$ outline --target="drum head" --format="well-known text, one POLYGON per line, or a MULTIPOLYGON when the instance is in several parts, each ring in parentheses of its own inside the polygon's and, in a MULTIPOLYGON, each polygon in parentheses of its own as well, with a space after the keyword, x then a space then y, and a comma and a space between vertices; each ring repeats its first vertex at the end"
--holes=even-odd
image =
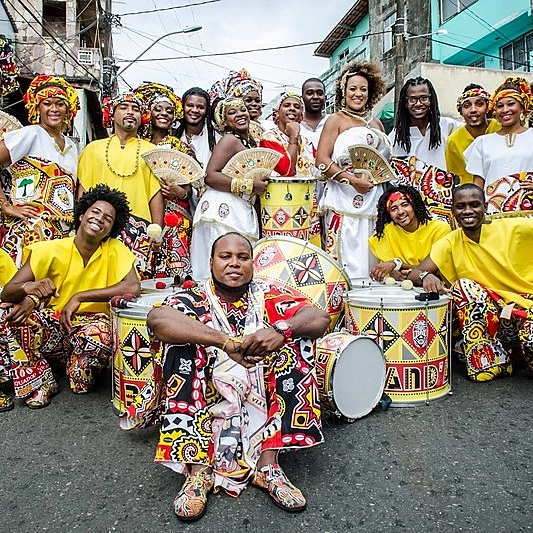
POLYGON ((127 309, 114 309, 114 311, 118 316, 139 319, 145 319, 152 307, 157 304, 161 304, 167 296, 168 296, 174 293, 168 289, 144 295, 129 303, 127 309))
POLYGON ((338 358, 333 372, 333 395, 335 404, 338 410, 343 416, 353 419, 361 418, 371 412, 381 398, 384 389, 386 373, 386 362, 381 350, 370 338, 354 336, 352 341, 347 345, 338 358))
POLYGON ((420 289, 403 290, 400 286, 386 286, 381 284, 381 286, 372 286, 365 288, 360 288, 349 291, 347 297, 348 304, 355 307, 372 308, 377 308, 382 307, 386 309, 392 308, 409 309, 424 309, 426 306, 430 308, 446 306, 450 300, 448 296, 444 295, 440 296, 439 300, 431 300, 426 303, 416 299, 416 296, 422 292, 420 289))

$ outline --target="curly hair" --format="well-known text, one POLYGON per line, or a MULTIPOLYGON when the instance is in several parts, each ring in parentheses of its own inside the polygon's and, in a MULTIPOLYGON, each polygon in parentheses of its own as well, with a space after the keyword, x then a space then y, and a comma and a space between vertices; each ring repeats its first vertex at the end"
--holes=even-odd
POLYGON ((357 61, 347 65, 342 71, 336 81, 335 88, 335 106, 337 111, 342 108, 342 102, 345 95, 346 83, 349 78, 355 75, 363 76, 368 82, 368 100, 366 106, 367 109, 371 109, 386 91, 386 86, 381 74, 379 67, 374 63, 366 61, 357 61), (350 72, 352 76, 345 76, 350 72))
MULTIPOLYGON (((184 92, 182 99, 182 104, 185 115, 185 108, 186 100, 191 96, 198 96, 205 99, 206 107, 206 115, 205 119, 207 125, 208 143, 210 151, 212 151, 216 143, 215 128, 213 122, 214 120, 213 109, 210 102, 210 97, 206 90, 197 87, 193 87, 184 92)), ((186 123, 185 122, 185 117, 181 119, 181 120, 176 132, 176 135, 180 140, 185 130, 186 123)))
POLYGON ((116 189, 112 189, 108 186, 104 184, 97 184, 84 193, 75 204, 74 209, 74 225, 76 232, 80 226, 80 218, 92 205, 98 201, 104 201, 112 205, 115 210, 115 220, 112 228, 109 234, 104 240, 110 237, 117 237, 126 224, 128 220, 130 212, 129 203, 125 193, 116 189))
POLYGON ((393 221, 387 209, 387 202, 392 193, 398 192, 409 197, 412 206, 415 214, 420 224, 427 224, 432 218, 418 191, 413 187, 405 185, 399 185, 397 186, 389 187, 382 195, 379 199, 377 205, 377 217, 375 231, 378 240, 383 237, 385 226, 393 221))
POLYGON ((402 147, 405 151, 409 153, 411 149, 411 140, 410 136, 411 118, 407 103, 407 89, 414 86, 423 85, 427 85, 430 95, 429 124, 430 131, 429 146, 430 149, 436 149, 441 143, 440 114, 437 94, 430 80, 419 76, 406 81, 402 88, 398 99, 399 103, 395 121, 395 136, 394 143, 402 147))

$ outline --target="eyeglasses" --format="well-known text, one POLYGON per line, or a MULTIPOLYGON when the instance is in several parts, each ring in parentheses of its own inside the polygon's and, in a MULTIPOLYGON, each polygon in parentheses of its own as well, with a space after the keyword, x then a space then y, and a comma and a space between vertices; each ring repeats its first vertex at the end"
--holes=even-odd
POLYGON ((408 105, 414 105, 418 102, 422 103, 420 104, 425 104, 429 103, 431 96, 432 95, 422 95, 418 96, 412 96, 406 97, 406 102, 407 100, 408 105))

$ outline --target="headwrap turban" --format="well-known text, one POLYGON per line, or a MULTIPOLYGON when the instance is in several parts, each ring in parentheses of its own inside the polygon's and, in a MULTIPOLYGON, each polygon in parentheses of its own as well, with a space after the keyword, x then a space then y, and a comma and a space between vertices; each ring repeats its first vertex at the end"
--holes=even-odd
POLYGON ((232 108, 239 108, 245 105, 242 98, 229 97, 222 100, 220 100, 216 106, 214 113, 215 122, 220 130, 224 129, 225 118, 227 109, 232 108))
POLYGON ((234 96, 232 97, 242 98, 252 91, 257 91, 261 97, 262 95, 263 86, 260 82, 252 78, 246 69, 242 69, 239 71, 230 71, 228 77, 223 81, 226 88, 226 93, 228 97, 234 96))
POLYGON ((65 102, 67 109, 66 121, 69 122, 74 118, 80 106, 78 95, 75 89, 67 82, 63 78, 49 75, 39 75, 33 79, 23 98, 28 114, 28 119, 31 124, 38 124, 40 120, 39 110, 38 109, 40 102, 48 98, 58 98, 65 102))
POLYGON ((294 92, 285 92, 280 95, 280 96, 273 108, 278 112, 284 100, 288 98, 293 98, 297 99, 300 103, 303 109, 304 104, 301 96, 294 92))
POLYGON ((139 106, 141 113, 141 124, 148 124, 150 121, 150 113, 140 98, 138 98, 133 92, 129 92, 120 94, 114 98, 104 101, 102 108, 103 117, 102 122, 105 128, 112 128, 115 109, 119 104, 126 102, 133 102, 139 106))
POLYGON ((490 99, 490 94, 485 89, 481 88, 473 88, 466 91, 458 97, 456 107, 458 112, 460 113, 463 105, 467 99, 472 98, 480 98, 484 99, 488 103, 490 99))
POLYGON ((171 87, 159 83, 151 82, 152 83, 141 84, 135 91, 135 95, 142 100, 148 109, 151 110, 155 104, 165 101, 169 103, 175 108, 175 115, 177 119, 183 118, 183 114, 182 101, 180 97, 174 93, 171 87))
POLYGON ((524 109, 526 114, 530 114, 533 110, 533 96, 530 85, 524 78, 518 77, 509 77, 496 89, 489 102, 489 111, 493 112, 496 106, 497 102, 503 98, 510 97, 518 101, 524 109), (508 88, 511 84, 515 88, 508 88))
POLYGON ((399 191, 395 191, 393 192, 392 192, 387 200, 386 205, 386 209, 389 214, 390 214, 390 209, 393 203, 397 201, 397 200, 404 199, 408 201, 410 203, 412 203, 411 197, 409 194, 405 194, 399 191))

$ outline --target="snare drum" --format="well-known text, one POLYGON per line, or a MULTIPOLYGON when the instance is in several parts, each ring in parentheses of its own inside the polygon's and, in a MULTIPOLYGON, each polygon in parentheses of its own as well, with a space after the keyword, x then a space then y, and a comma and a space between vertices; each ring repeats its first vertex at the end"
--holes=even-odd
POLYGON ((450 299, 442 295, 439 300, 424 302, 415 299, 417 292, 413 290, 406 291, 398 287, 374 286, 369 288, 361 288, 350 291, 347 296, 346 327, 355 335, 366 335, 372 338, 382 349, 386 359, 387 371, 385 390, 392 400, 392 407, 407 407, 434 400, 446 398, 451 389, 449 375, 449 343, 450 299))
POLYGON ((144 295, 135 302, 131 302, 129 307, 125 309, 111 308, 111 319, 113 344, 112 371, 113 379, 112 386, 114 410, 120 415, 126 413, 127 408, 135 397, 150 379, 153 373, 153 358, 151 350, 151 344, 146 325, 146 318, 152 306, 163 301, 171 292, 167 291, 144 295))
POLYGON ((287 291, 297 297, 305 297, 318 307, 328 312, 331 317, 330 330, 335 327, 344 309, 343 300, 343 294, 350 288, 349 281, 341 266, 321 249, 305 241, 289 237, 279 236, 261 239, 254 244, 254 277, 269 281, 276 285, 283 285, 287 291))
POLYGON ((382 351, 369 337, 361 336, 355 336, 343 331, 332 333, 317 340, 315 361, 321 406, 326 409, 349 419, 361 418, 371 412, 381 398, 385 384, 386 366, 382 351))
POLYGON ((266 190, 260 198, 262 231, 262 237, 281 235, 308 240, 310 236, 311 218, 315 185, 315 178, 297 177, 291 178, 270 178, 266 190))

